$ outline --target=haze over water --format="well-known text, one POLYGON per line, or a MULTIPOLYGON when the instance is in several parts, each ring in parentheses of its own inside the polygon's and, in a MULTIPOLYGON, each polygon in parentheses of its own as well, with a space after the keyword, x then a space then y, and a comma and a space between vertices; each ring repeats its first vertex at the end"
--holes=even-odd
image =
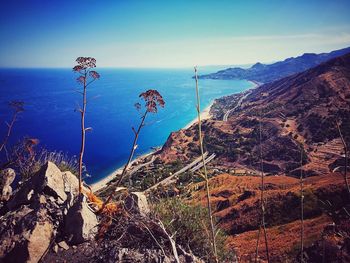
MULTIPOLYGON (((138 125, 140 115, 134 107, 140 93, 148 89, 157 89, 163 96, 166 104, 164 109, 159 109, 158 113, 148 116, 145 127, 140 135, 136 156, 149 152, 151 147, 160 146, 164 143, 171 132, 180 129, 196 117, 195 104, 195 93, 192 69, 97 69, 102 78, 88 87, 88 100, 86 120, 86 126, 94 129, 87 134, 86 149, 84 160, 91 178, 85 178, 88 183, 95 182, 104 177, 117 168, 124 164, 127 158, 133 138, 131 127, 138 125)), ((10 143, 12 144, 25 136, 40 139, 40 145, 54 151, 62 151, 72 156, 78 155, 80 146, 80 114, 75 110, 81 99, 81 95, 74 91, 81 89, 75 80, 77 76, 69 69, 0 69, 0 121, 9 120, 10 116, 7 102, 13 100, 23 100, 25 104, 25 110, 16 123, 13 132, 10 143)), ((251 88, 253 84, 244 80, 201 80, 199 81, 201 97, 202 109, 208 106, 215 98, 239 92, 251 88)), ((1 130, 1 137, 6 130, 4 126, 1 130)))

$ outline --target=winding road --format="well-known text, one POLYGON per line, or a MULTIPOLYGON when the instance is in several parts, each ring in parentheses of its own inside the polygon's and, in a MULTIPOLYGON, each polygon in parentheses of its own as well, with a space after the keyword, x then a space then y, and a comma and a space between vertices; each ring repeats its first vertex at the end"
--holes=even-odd
POLYGON ((235 107, 234 107, 226 112, 223 117, 223 121, 225 121, 225 123, 228 119, 229 114, 235 110, 239 107, 240 107, 244 99, 245 99, 251 94, 252 90, 248 90, 238 101, 235 107))
POLYGON ((153 154, 152 157, 150 161, 139 165, 134 168, 129 172, 129 176, 130 176, 136 172, 141 168, 145 166, 147 166, 152 163, 154 162, 155 158, 155 157, 153 154))
MULTIPOLYGON (((199 163, 202 161, 202 157, 201 156, 197 158, 192 162, 181 169, 175 173, 166 178, 154 185, 145 190, 144 193, 146 194, 155 189, 161 185, 164 186, 166 186, 174 182, 175 182, 176 175, 177 176, 185 172, 190 169, 191 172, 194 172, 201 168, 203 165, 203 163, 199 163)), ((207 163, 214 159, 216 155, 215 153, 214 153, 208 157, 208 152, 204 153, 205 163, 207 163)))

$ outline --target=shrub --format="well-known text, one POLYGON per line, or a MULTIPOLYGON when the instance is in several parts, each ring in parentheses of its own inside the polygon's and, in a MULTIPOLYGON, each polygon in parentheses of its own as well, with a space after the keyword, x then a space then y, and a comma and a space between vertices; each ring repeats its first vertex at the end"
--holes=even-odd
MULTIPOLYGON (((52 152, 44 148, 40 148, 36 151, 36 147, 39 142, 39 140, 31 138, 25 138, 18 142, 12 149, 10 161, 8 166, 10 166, 16 170, 21 176, 23 181, 24 180, 29 177, 38 172, 41 167, 42 166, 49 161, 53 162, 62 171, 69 171, 78 176, 78 161, 75 156, 71 157, 69 155, 59 151, 59 152, 56 151, 52 152)), ((84 166, 84 170, 86 173, 86 169, 84 166)))
MULTIPOLYGON (((153 205, 154 215, 161 220, 169 232, 173 234, 175 233, 174 239, 176 243, 184 247, 192 250, 194 254, 202 258, 207 262, 211 262, 213 260, 211 255, 212 251, 209 239, 210 241, 208 213, 207 209, 200 206, 194 206, 187 204, 179 198, 173 197, 175 198, 162 199, 153 205)), ((223 233, 220 230, 216 238, 219 262, 231 262, 234 256, 233 252, 227 251, 224 245, 226 239, 223 233)))

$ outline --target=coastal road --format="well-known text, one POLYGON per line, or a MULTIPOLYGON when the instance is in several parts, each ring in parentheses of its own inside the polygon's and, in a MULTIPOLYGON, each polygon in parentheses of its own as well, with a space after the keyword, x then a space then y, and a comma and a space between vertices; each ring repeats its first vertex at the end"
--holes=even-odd
MULTIPOLYGON (((144 191, 145 194, 149 193, 151 190, 155 189, 161 185, 164 186, 166 186, 174 182, 175 182, 175 177, 185 172, 190 169, 194 172, 195 171, 199 169, 203 166, 203 163, 201 163, 202 165, 201 167, 199 162, 203 161, 201 156, 197 158, 192 162, 181 169, 175 173, 166 178, 154 185, 144 191)), ((213 159, 214 159, 216 155, 214 153, 208 157, 208 152, 204 153, 205 163, 207 163, 213 159)))
POLYGON ((228 120, 228 115, 229 117, 230 113, 237 109, 239 107, 240 107, 244 99, 245 99, 251 94, 252 90, 248 90, 238 101, 235 107, 234 107, 226 112, 223 117, 223 121, 227 122, 226 121, 228 120))
POLYGON ((152 157, 150 161, 139 165, 132 169, 128 174, 128 176, 130 176, 136 172, 143 167, 147 166, 152 163, 154 162, 155 158, 155 157, 153 154, 152 157))
MULTIPOLYGON (((194 167, 189 170, 192 172, 194 172, 203 167, 203 162, 198 163, 195 167, 194 167)), ((214 152, 212 155, 205 159, 204 163, 206 164, 212 160, 216 157, 216 155, 214 152)))
MULTIPOLYGON (((122 173, 123 167, 121 167, 113 173, 107 177, 96 183, 93 184, 88 188, 94 192, 101 190, 104 187, 111 181, 115 178, 120 176, 122 173)), ((154 162, 155 158, 156 157, 152 155, 152 156, 151 160, 147 162, 136 166, 128 172, 127 172, 126 176, 129 177, 143 167, 148 165, 154 162)), ((132 161, 130 165, 132 166, 135 161, 136 160, 132 161)), ((146 156, 150 154, 145 155, 146 156)))

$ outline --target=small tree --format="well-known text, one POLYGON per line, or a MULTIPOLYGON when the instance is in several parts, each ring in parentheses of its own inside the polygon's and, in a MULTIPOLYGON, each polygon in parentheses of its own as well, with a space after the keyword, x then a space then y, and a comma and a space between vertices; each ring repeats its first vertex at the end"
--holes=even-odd
MULTIPOLYGON (((148 113, 157 113, 159 107, 157 106, 164 107, 165 103, 163 98, 160 93, 156 90, 148 90, 140 94, 139 97, 144 100, 145 105, 144 106, 145 108, 143 114, 142 114, 140 123, 137 129, 132 127, 134 134, 134 139, 130 151, 128 159, 118 180, 115 185, 115 188, 117 188, 125 177, 126 173, 132 159, 137 148, 137 143, 139 135, 141 130, 145 125, 145 120, 148 113)), ((110 202, 114 195, 115 191, 112 191, 108 197, 101 210, 110 202)), ((141 103, 136 103, 135 108, 140 112, 142 107, 141 103)))
POLYGON ((44 163, 41 163, 37 158, 37 152, 35 148, 39 144, 39 140, 34 138, 26 137, 17 142, 14 146, 11 152, 10 159, 6 165, 6 168, 10 166, 16 170, 21 176, 21 180, 23 181, 28 178, 32 175, 37 172, 44 163))
POLYGON ((14 123, 17 120, 18 114, 24 111, 24 102, 20 101, 13 101, 9 102, 9 106, 13 109, 13 113, 12 118, 10 123, 6 122, 7 128, 8 126, 7 132, 4 139, 3 140, 2 144, 0 146, 0 151, 1 153, 3 149, 6 153, 7 158, 8 160, 8 156, 6 146, 9 138, 10 138, 14 123))
POLYGON ((78 91, 82 96, 82 106, 78 109, 81 114, 81 145, 79 157, 79 194, 82 190, 82 175, 83 157, 85 149, 85 140, 86 132, 92 128, 85 128, 85 117, 87 101, 87 95, 86 97, 87 88, 91 83, 100 78, 100 76, 98 72, 91 70, 96 67, 96 60, 91 57, 79 57, 76 59, 77 65, 72 70, 80 75, 77 79, 78 83, 83 87, 83 92, 78 91))

